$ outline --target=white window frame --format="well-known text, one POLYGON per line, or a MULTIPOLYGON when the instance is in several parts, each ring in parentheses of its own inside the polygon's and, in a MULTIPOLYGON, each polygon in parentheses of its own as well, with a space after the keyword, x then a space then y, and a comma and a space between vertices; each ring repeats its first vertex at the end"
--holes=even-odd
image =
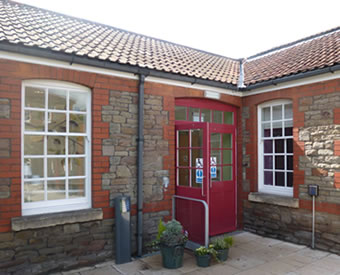
MULTIPOLYGON (((91 128, 91 90, 86 87, 68 82, 48 80, 25 80, 22 84, 22 104, 21 108, 22 112, 21 125, 21 187, 22 215, 29 215, 60 212, 84 209, 90 208, 92 203, 91 200, 91 128), (55 136, 59 135, 64 136, 84 136, 85 148, 85 154, 76 156, 85 158, 85 176, 71 177, 74 179, 81 178, 85 179, 85 197, 68 199, 68 185, 65 186, 66 199, 48 201, 46 196, 47 192, 47 179, 52 179, 47 177, 47 169, 46 165, 47 157, 58 157, 58 155, 47 155, 47 136, 50 135, 55 136), (50 88, 55 89, 62 89, 67 90, 67 105, 69 100, 69 92, 85 93, 87 96, 86 111, 84 112, 67 110, 62 112, 67 114, 67 122, 69 118, 69 114, 86 114, 86 133, 62 133, 48 132, 48 111, 57 112, 59 111, 57 110, 48 109, 48 97, 47 92, 45 98, 45 108, 37 108, 25 107, 25 87, 30 86, 46 89, 45 91, 50 88), (44 153, 43 157, 44 161, 44 175, 43 179, 45 188, 44 192, 45 200, 43 201, 25 203, 24 199, 24 182, 35 180, 33 179, 24 179, 24 134, 31 135, 40 135, 44 136, 44 153), (25 110, 35 110, 44 111, 45 115, 45 128, 44 132, 35 132, 25 131, 25 110)), ((66 151, 65 150, 66 159, 68 159, 68 143, 65 143, 66 151)), ((68 178, 67 173, 63 179, 68 178)), ((66 170, 68 166, 68 164, 66 160, 66 170)), ((55 180, 62 179, 56 177, 54 179, 55 180)), ((66 122, 66 127, 68 127, 68 123, 66 122)))
MULTIPOLYGON (((286 104, 292 104, 292 100, 273 100, 275 101, 266 102, 258 106, 258 117, 257 115, 258 123, 258 191, 262 193, 267 193, 285 196, 293 197, 293 187, 281 186, 274 186, 264 184, 264 139, 266 139, 262 137, 262 109, 266 107, 271 107, 271 117, 269 122, 271 123, 271 130, 272 128, 273 119, 272 116, 272 110, 273 106, 281 105, 286 104)), ((285 139, 289 138, 293 139, 293 135, 291 136, 284 136, 284 123, 282 127, 283 136, 279 137, 273 137, 267 138, 272 140, 277 139, 285 139)), ((275 157, 273 157, 273 184, 275 184, 275 157)), ((291 120, 293 124, 294 116, 290 119, 284 119, 284 111, 282 114, 282 120, 274 120, 277 121, 282 121, 282 122, 291 120)), ((279 155, 285 155, 285 164, 286 162, 286 156, 293 156, 294 152, 292 153, 283 153, 279 155)), ((276 170, 282 172, 287 172, 287 171, 291 172, 293 170, 276 170)), ((285 175, 285 185, 287 185, 287 178, 285 175)), ((286 147, 286 141, 285 143, 285 149, 286 147)), ((274 150, 273 153, 274 156, 274 150)))

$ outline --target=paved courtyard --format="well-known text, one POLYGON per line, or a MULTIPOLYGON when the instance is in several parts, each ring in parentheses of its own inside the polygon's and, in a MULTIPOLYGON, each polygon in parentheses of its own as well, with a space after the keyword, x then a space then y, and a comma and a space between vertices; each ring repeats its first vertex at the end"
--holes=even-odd
POLYGON ((126 264, 116 265, 114 261, 107 262, 91 267, 84 268, 56 274, 61 275, 111 275, 129 274, 139 275, 160 274, 164 275, 171 274, 199 274, 230 275, 234 274, 241 275, 255 275, 278 274, 301 275, 321 275, 336 274, 340 275, 340 256, 330 253, 317 250, 313 250, 305 246, 297 245, 274 239, 266 238, 246 232, 242 232, 234 236, 235 240, 235 245, 231 248, 229 257, 227 261, 222 263, 212 262, 211 266, 207 268, 200 268, 196 266, 194 255, 189 251, 185 253, 183 267, 175 270, 171 270, 162 268, 160 254, 158 254, 138 259, 126 264))

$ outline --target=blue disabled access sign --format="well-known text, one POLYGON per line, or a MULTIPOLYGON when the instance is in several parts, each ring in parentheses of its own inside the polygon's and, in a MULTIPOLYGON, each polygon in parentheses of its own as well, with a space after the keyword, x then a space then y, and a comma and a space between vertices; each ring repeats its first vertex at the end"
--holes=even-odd
POLYGON ((196 169, 196 183, 198 184, 202 184, 203 182, 203 169, 196 169))

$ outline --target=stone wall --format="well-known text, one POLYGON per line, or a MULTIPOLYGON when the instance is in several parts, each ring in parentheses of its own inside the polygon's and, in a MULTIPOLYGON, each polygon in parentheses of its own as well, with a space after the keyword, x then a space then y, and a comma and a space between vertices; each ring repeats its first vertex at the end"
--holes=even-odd
POLYGON ((100 262, 112 257, 113 251, 113 219, 106 219, 106 220, 60 225, 45 228, 15 232, 0 233, 0 274, 46 274, 55 271, 66 270, 81 266, 84 266, 100 262))
MULTIPOLYGON (((288 241, 309 246, 311 245, 312 235, 312 215, 311 211, 303 209, 297 209, 279 206, 263 203, 257 203, 246 201, 244 201, 244 230, 252 232, 261 235, 288 241)), ((315 247, 322 250, 325 250, 340 254, 340 223, 339 216, 330 214, 317 212, 316 214, 315 235, 315 247)))

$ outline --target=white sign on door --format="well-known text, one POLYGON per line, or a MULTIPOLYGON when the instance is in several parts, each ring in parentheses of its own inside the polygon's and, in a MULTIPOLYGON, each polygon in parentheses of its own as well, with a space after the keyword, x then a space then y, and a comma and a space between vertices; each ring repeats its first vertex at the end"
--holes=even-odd
POLYGON ((199 169, 203 169, 203 158, 196 158, 196 168, 199 169))
POLYGON ((216 178, 217 176, 217 170, 216 165, 217 161, 216 157, 211 157, 210 160, 210 174, 211 178, 216 178))

